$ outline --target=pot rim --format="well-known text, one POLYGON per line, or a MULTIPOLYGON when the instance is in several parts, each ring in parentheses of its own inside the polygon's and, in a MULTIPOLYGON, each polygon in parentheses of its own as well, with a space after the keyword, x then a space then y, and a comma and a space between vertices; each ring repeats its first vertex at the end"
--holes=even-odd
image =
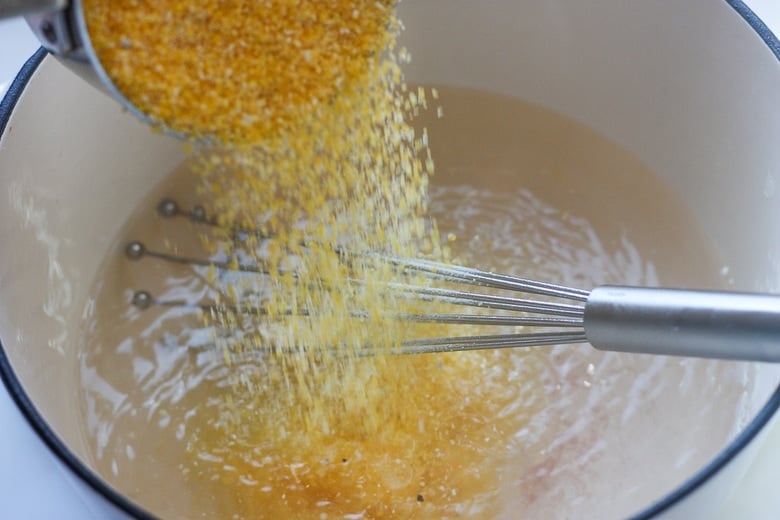
MULTIPOLYGON (((116 490, 85 465, 67 446, 48 424, 22 387, 0 341, 0 377, 12 399, 31 427, 44 443, 65 466, 101 496, 125 513, 140 520, 152 520, 156 517, 116 490)), ((749 445, 780 408, 780 386, 779 384, 765 404, 740 433, 715 457, 685 482, 663 497, 634 515, 632 519, 647 519, 663 513, 697 490, 714 476, 749 445)), ((25 63, 0 102, 0 139, 2 137, 16 105, 28 83, 47 55, 47 51, 41 47, 25 63)), ((756 14, 741 0, 723 0, 749 24, 780 62, 780 41, 756 14)))

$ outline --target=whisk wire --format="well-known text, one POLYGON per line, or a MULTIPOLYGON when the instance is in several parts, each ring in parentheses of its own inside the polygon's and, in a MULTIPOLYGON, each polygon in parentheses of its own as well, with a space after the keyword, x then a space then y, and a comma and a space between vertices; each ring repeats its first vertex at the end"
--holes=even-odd
POLYGON ((588 299, 589 291, 508 275, 495 273, 467 267, 456 266, 428 260, 408 259, 390 256, 377 256, 377 258, 403 268, 425 273, 433 278, 445 281, 465 283, 471 285, 518 292, 566 299, 584 302, 588 299))
MULTIPOLYGON (((589 292, 550 283, 422 259, 408 259, 380 253, 348 252, 337 248, 335 252, 344 263, 360 260, 365 267, 389 265, 401 279, 418 276, 439 282, 567 300, 572 303, 524 299, 511 296, 402 282, 385 282, 378 284, 378 289, 395 298, 402 298, 496 311, 514 312, 521 315, 488 315, 468 313, 418 312, 387 314, 385 318, 417 323, 439 323, 457 325, 497 326, 521 329, 528 327, 549 329, 545 332, 526 331, 503 334, 438 338, 406 341, 389 352, 403 354, 574 343, 586 341, 583 327, 584 305, 589 292)), ((213 268, 222 271, 235 271, 267 275, 271 274, 261 265, 186 256, 149 249, 140 241, 132 241, 125 248, 126 257, 135 260, 150 258, 167 262, 213 268)), ((193 307, 209 313, 226 312, 249 317, 268 317, 271 313, 262 304, 211 302, 186 303, 180 300, 159 299, 142 289, 134 294, 133 304, 140 308, 147 308, 153 305, 164 307, 193 307)), ((157 205, 157 212, 162 218, 184 217, 196 225, 220 227, 218 220, 210 216, 201 205, 185 210, 174 200, 166 198, 157 205)), ((276 310, 274 314, 281 317, 312 317, 327 314, 323 309, 290 308, 276 310)), ((253 234, 267 239, 273 235, 255 233, 252 229, 225 228, 233 234, 253 234)), ((350 313, 350 318, 367 319, 369 314, 358 309, 350 313)), ((379 353, 374 345, 366 345, 365 352, 371 355, 379 353)), ((349 285, 358 286, 365 284, 365 280, 347 279, 349 285)), ((323 283, 322 290, 340 290, 323 283)), ((278 350, 277 346, 268 345, 269 352, 278 350)))
POLYGON ((539 333, 524 333, 497 335, 450 337, 445 338, 405 340, 401 346, 390 350, 394 354, 416 354, 454 352, 488 349, 492 349, 539 346, 582 343, 587 341, 584 332, 543 332, 539 333))

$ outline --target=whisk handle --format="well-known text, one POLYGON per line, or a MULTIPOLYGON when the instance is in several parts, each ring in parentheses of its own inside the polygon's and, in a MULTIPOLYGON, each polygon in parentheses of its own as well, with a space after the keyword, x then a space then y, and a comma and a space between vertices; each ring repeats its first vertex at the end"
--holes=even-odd
POLYGON ((590 293, 584 311, 585 335, 592 346, 600 350, 754 361, 780 362, 780 296, 776 295, 619 286, 599 286, 590 293))

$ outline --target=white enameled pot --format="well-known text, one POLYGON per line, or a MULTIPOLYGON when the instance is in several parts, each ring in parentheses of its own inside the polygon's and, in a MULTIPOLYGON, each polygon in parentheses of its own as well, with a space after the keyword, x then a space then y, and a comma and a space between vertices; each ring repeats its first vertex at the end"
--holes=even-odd
MULTIPOLYGON (((633 0, 547 0, 543 2, 508 0, 406 0, 400 4, 406 28, 403 40, 415 57, 407 72, 412 81, 476 88, 529 100, 579 120, 628 149, 653 169, 684 199, 717 247, 737 287, 746 290, 780 292, 780 108, 780 42, 737 0, 688 0, 684 2, 633 0)), ((82 309, 99 263, 123 222, 153 185, 182 159, 180 144, 172 138, 153 133, 41 51, 29 61, 0 105, 0 218, 0 373, 14 400, 99 517, 148 516, 138 505, 107 485, 87 463, 76 412, 76 370, 72 370, 82 309)), ((691 468, 689 480, 651 503, 637 505, 637 516, 709 517, 717 513, 764 442, 765 432, 780 404, 780 370, 769 365, 760 367, 742 430, 704 467, 691 468)), ((594 475, 612 481, 618 493, 621 475, 594 475)))

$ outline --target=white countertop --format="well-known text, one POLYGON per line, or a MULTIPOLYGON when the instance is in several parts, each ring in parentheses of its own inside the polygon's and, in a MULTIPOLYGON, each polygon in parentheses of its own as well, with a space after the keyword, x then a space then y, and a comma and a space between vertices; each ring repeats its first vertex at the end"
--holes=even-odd
MULTIPOLYGON (((39 519, 80 520, 94 517, 71 487, 41 441, 35 436, 4 388, 0 383, 0 465, 0 517, 12 519, 39 519)), ((27 58, 38 48, 39 44, 22 19, 0 20, 0 97, 27 58)), ((778 484, 761 479, 763 470, 759 467, 752 471, 752 482, 742 495, 739 506, 730 508, 732 512, 741 512, 740 517, 748 518, 780 518, 780 494, 774 487, 778 484)), ((776 34, 780 35, 780 0, 743 0, 776 34)))

